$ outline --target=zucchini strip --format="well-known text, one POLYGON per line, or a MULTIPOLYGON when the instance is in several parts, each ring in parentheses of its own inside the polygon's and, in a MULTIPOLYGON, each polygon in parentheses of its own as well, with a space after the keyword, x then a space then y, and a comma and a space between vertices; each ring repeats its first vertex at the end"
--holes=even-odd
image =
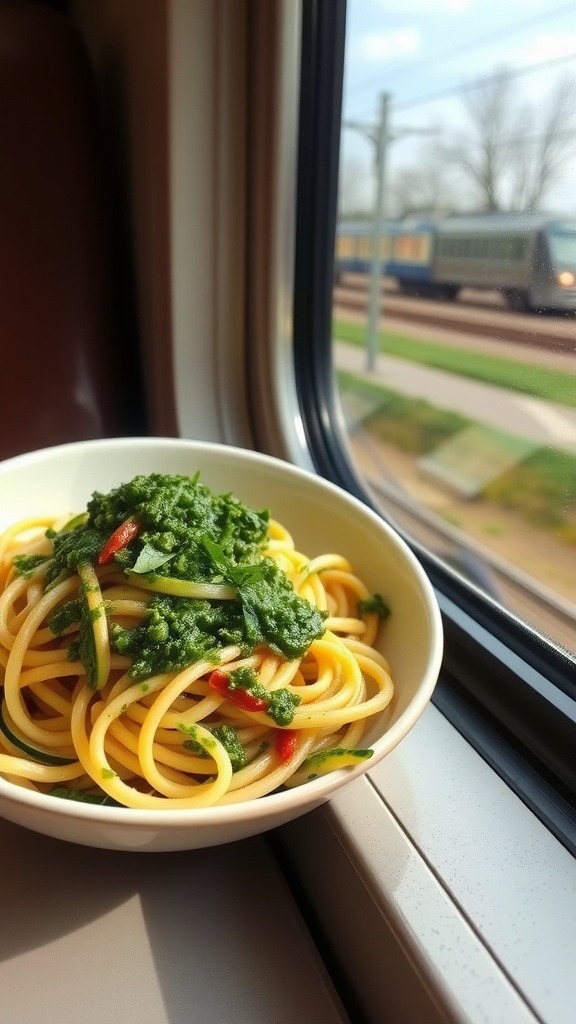
POLYGON ((110 650, 108 628, 104 601, 97 574, 90 563, 83 563, 77 567, 81 583, 80 593, 82 608, 80 655, 86 671, 88 687, 94 690, 100 690, 106 685, 110 671, 110 650))
POLYGON ((13 732, 6 722, 5 715, 5 705, 3 701, 0 710, 0 730, 7 740, 8 740, 28 757, 43 764, 51 766, 63 766, 75 763, 77 758, 65 757, 48 752, 32 745, 13 732))
POLYGON ((156 576, 151 580, 129 570, 125 570, 126 577, 137 586, 148 591, 179 597, 195 599, 220 600, 233 600, 238 594, 237 588, 227 584, 206 583, 189 581, 168 577, 156 576))

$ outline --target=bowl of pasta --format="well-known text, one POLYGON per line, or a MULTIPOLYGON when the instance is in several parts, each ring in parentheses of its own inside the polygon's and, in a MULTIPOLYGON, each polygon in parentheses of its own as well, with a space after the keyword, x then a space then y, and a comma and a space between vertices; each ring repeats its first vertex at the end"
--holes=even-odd
POLYGON ((125 438, 67 444, 15 457, 0 464, 0 816, 28 828, 70 842, 111 849, 152 852, 190 849, 234 841, 274 828, 322 804, 390 752, 415 724, 433 694, 442 655, 442 621, 431 584, 403 539, 370 508, 326 480, 278 459, 223 445, 165 438, 125 438))

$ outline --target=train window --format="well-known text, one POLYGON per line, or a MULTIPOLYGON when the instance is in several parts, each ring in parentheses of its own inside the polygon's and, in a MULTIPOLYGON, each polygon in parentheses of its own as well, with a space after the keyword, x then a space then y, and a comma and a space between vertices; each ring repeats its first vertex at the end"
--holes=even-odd
POLYGON ((353 257, 355 250, 355 241, 352 237, 346 236, 342 236, 338 238, 337 245, 337 255, 340 257, 353 257))
MULTIPOLYGON (((311 179, 319 184, 298 227, 301 237, 296 257, 296 341, 329 333, 333 373, 323 379, 318 351, 303 342, 300 390, 320 389, 307 428, 319 468, 363 496, 406 536, 430 572, 446 607, 448 674, 453 682, 435 699, 454 708, 460 699, 467 715, 485 717, 537 773, 541 771, 563 807, 564 824, 576 847, 576 780, 569 731, 545 681, 561 689, 576 719, 576 516, 576 357, 574 350, 576 279, 568 132, 571 109, 563 97, 576 97, 560 48, 543 68, 521 56, 531 48, 539 52, 539 24, 563 16, 538 0, 530 17, 504 1, 498 14, 504 30, 481 31, 482 16, 474 6, 409 4, 410 30, 393 0, 340 0, 325 11, 346 10, 345 70, 338 86, 337 46, 319 74, 334 75, 320 130, 310 137, 311 179), (328 313, 311 301, 307 232, 317 230, 315 253, 337 238, 338 222, 354 215, 376 234, 383 218, 426 223, 432 240, 427 261, 403 264, 401 281, 369 260, 363 275, 344 266, 328 313), (549 259, 528 258, 544 233, 561 266, 552 274, 549 259), (521 123, 529 106, 535 127, 509 146, 510 126, 521 123), (326 183, 335 174, 333 235, 320 200, 330 201, 326 183), (508 68, 503 71, 498 47, 505 37, 508 68), (326 436, 326 422, 333 422, 336 438, 326 436), (556 144, 542 155, 551 134, 556 144)), ((304 90, 302 98, 320 104, 319 93, 304 90)), ((372 233, 359 242, 368 257, 372 233)))
POLYGON ((526 253, 526 244, 523 238, 516 237, 512 239, 511 244, 510 258, 514 260, 524 260, 526 253))
POLYGON ((372 254, 372 237, 369 235, 363 234, 358 238, 357 255, 362 259, 370 259, 372 254))
POLYGON ((391 258, 392 250, 392 236, 386 235, 382 237, 380 245, 380 258, 383 260, 388 260, 391 258))
MULTIPOLYGON (((551 225, 549 233, 552 257, 555 264, 566 263, 567 266, 573 268, 576 261, 576 220, 571 223, 556 223, 551 225)), ((572 284, 576 284, 576 280, 572 284)))

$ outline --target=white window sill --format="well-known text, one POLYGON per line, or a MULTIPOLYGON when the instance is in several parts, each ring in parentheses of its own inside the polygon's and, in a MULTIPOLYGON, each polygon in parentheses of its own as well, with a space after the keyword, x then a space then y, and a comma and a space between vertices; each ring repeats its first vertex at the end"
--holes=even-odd
POLYGON ((351 981, 369 1020, 460 1021, 517 1024, 538 1020, 558 1024, 573 1024, 576 1001, 576 862, 434 707, 430 706, 406 739, 380 764, 318 811, 280 830, 280 839, 337 951, 350 966, 351 981))

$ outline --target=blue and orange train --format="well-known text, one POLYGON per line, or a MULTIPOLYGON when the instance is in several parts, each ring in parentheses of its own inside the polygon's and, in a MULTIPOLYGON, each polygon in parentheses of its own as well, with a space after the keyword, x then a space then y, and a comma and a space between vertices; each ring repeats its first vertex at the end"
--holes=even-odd
MULTIPOLYGON (((576 216, 559 217, 531 214, 494 213, 452 216, 436 220, 407 219, 385 223, 379 241, 382 275, 394 279, 401 293, 454 300, 462 288, 500 290, 509 309, 576 311, 576 216)), ((375 237, 370 222, 342 223, 338 225, 335 262, 336 280, 345 272, 369 273, 372 268, 375 237)))

